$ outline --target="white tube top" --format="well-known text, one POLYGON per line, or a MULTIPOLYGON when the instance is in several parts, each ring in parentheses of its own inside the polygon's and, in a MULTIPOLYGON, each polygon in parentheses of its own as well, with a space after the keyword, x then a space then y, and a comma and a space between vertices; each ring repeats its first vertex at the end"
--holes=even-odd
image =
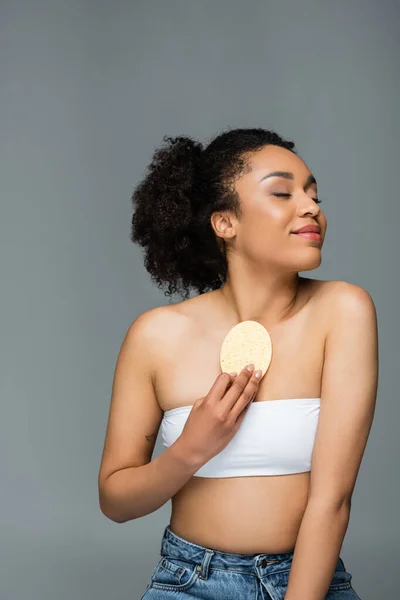
MULTIPOLYGON (((200 477, 219 478, 245 476, 280 475, 311 471, 311 460, 320 409, 320 398, 299 398, 297 399, 288 399, 261 401, 251 403, 237 432, 224 449, 204 464, 193 475, 200 477)), ((191 404, 165 411, 161 424, 161 432, 164 447, 168 447, 179 437, 192 408, 191 404)))

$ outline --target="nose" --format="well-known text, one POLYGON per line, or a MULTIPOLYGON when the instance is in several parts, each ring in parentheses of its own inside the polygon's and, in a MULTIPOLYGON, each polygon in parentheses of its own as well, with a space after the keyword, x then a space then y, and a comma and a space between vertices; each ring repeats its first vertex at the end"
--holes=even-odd
POLYGON ((318 204, 308 195, 303 195, 304 200, 298 203, 298 213, 301 217, 306 214, 309 214, 314 216, 319 214, 321 210, 318 204))

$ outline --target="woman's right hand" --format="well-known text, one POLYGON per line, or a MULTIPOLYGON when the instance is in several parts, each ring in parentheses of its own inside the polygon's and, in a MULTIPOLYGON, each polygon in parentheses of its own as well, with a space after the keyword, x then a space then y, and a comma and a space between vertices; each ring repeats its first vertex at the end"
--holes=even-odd
POLYGON ((195 401, 181 434, 178 439, 181 446, 184 450, 185 455, 198 462, 204 464, 218 453, 224 449, 237 432, 250 404, 257 392, 262 374, 260 370, 254 371, 254 365, 247 365, 238 375, 234 374, 222 373, 218 376, 207 395, 195 401))

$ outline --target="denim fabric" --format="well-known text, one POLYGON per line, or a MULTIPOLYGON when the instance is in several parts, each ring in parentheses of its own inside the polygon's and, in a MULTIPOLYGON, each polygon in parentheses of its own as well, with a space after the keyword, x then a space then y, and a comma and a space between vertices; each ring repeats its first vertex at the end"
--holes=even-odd
MULTIPOLYGON (((161 544, 160 560, 154 569, 145 591, 140 600, 166 600, 174 598, 181 600, 199 599, 208 600, 284 600, 288 582, 293 552, 270 554, 242 554, 223 552, 192 543, 175 534, 168 525, 165 529, 161 544)), ((343 560, 339 557, 334 575, 325 600, 361 600, 351 585, 352 574, 346 571, 343 560)))

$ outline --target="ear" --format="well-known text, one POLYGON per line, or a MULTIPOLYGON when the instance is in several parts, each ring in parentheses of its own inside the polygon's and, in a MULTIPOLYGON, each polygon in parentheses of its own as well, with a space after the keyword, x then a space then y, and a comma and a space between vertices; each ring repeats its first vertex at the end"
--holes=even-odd
POLYGON ((232 213, 228 212, 214 212, 210 218, 211 224, 216 236, 222 240, 228 240, 234 238, 236 235, 236 219, 232 213))

